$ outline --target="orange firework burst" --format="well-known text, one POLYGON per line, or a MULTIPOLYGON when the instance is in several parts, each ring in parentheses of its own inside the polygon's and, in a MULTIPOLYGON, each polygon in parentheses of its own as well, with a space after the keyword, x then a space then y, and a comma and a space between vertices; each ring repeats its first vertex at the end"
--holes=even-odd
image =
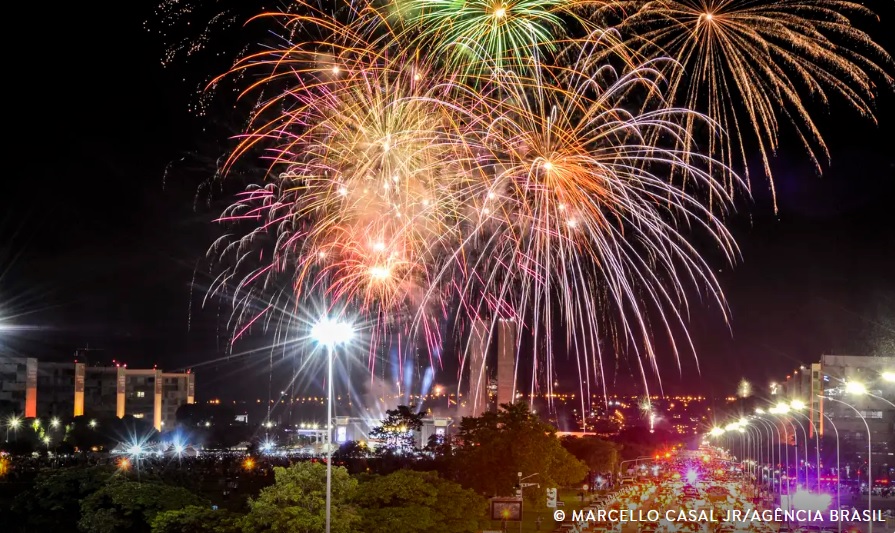
POLYGON ((621 5, 636 6, 620 27, 631 37, 627 44, 648 57, 670 55, 679 63, 669 73, 668 99, 671 103, 704 112, 728 133, 725 141, 711 135, 709 149, 729 165, 736 163, 748 174, 748 154, 753 144, 761 155, 764 172, 773 187, 770 157, 777 149, 781 121, 790 123, 819 171, 818 153, 828 158, 827 148, 809 109, 811 99, 827 105, 831 94, 840 97, 865 116, 873 117, 874 79, 881 80, 891 87, 893 80, 883 67, 892 67, 891 56, 851 22, 854 17, 875 17, 869 8, 843 0, 656 0, 645 2, 620 2, 621 5))

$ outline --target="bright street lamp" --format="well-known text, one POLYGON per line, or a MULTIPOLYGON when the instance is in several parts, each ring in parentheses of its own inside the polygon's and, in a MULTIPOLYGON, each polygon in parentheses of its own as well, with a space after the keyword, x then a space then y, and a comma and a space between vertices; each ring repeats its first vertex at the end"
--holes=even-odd
POLYGON ((881 377, 884 381, 892 383, 895 383, 895 372, 887 371, 886 372, 882 372, 881 377))
POLYGON ((332 466, 332 457, 333 383, 333 362, 335 355, 335 346, 348 343, 354 335, 352 324, 324 317, 312 327, 311 336, 317 343, 327 347, 327 370, 328 374, 327 381, 328 388, 327 395, 327 453, 325 529, 326 533, 331 533, 332 466))
POLYGON ((806 408, 807 406, 804 401, 798 400, 793 400, 790 405, 790 407, 794 410, 801 410, 806 408))
POLYGON ((60 423, 59 419, 54 417, 51 421, 49 425, 53 428, 58 428, 60 424, 60 423))
POLYGON ((845 392, 849 394, 858 395, 864 395, 868 393, 868 391, 865 385, 859 382, 850 381, 845 383, 844 388, 845 392))
POLYGON ((893 407, 895 407, 895 403, 880 396, 871 393, 865 385, 859 382, 855 382, 849 381, 844 384, 844 389, 846 393, 856 396, 868 396, 884 402, 893 407))
POLYGON ((312 338, 319 344, 326 346, 328 348, 332 348, 337 345, 347 343, 353 338, 354 334, 353 328, 349 323, 327 318, 323 318, 312 327, 311 334, 312 338))
POLYGON ((8 437, 9 429, 11 428, 16 431, 21 421, 18 417, 13 416, 7 421, 6 436, 6 442, 8 442, 8 437))

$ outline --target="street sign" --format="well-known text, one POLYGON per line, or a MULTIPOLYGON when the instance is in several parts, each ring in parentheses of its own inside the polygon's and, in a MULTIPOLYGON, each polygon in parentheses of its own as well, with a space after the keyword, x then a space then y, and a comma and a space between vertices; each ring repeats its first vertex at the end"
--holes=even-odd
POLYGON ((546 488, 547 500, 547 504, 546 504, 548 508, 557 508, 557 488, 546 488))
POLYGON ((491 510, 491 519, 510 522, 515 522, 522 521, 522 508, 523 502, 521 498, 490 498, 491 510))

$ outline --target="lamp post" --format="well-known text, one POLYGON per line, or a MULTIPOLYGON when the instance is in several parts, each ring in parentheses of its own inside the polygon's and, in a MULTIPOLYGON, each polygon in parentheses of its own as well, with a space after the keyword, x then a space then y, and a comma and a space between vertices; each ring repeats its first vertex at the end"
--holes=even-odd
MULTIPOLYGON (((797 440, 797 433, 795 429, 796 425, 801 429, 803 436, 803 449, 804 451, 802 461, 804 464, 805 485, 807 489, 809 475, 808 472, 808 461, 807 432, 802 423, 798 420, 794 419, 792 411, 788 412, 790 423, 793 427, 793 432, 797 440)), ((795 449, 796 461, 796 486, 798 489, 799 474, 798 443, 796 442, 794 449, 795 449)))
POLYGON ((895 403, 892 402, 880 396, 870 393, 866 386, 858 382, 845 382, 844 389, 846 393, 857 396, 867 396, 882 401, 895 409, 895 403))
MULTIPOLYGON (((786 453, 784 461, 787 481, 786 491, 788 502, 787 508, 791 508, 792 504, 790 500, 791 496, 791 487, 789 458, 790 444, 789 435, 785 421, 779 416, 788 412, 789 408, 788 404, 782 403, 769 409, 768 414, 775 416, 783 429, 784 443, 784 449, 786 453)), ((798 447, 796 443, 795 449, 796 463, 798 460, 798 447)), ((792 428, 794 439, 795 437, 795 426, 790 422, 789 426, 792 428)), ((798 477, 798 464, 796 464, 796 479, 798 477)), ((781 502, 782 500, 782 488, 781 490, 781 502)), ((781 476, 781 484, 782 482, 782 474, 781 476)))
MULTIPOLYGON (((765 419, 760 416, 766 412, 760 408, 756 410, 756 415, 753 416, 753 420, 761 423, 761 425, 768 429, 768 451, 769 463, 767 469, 771 476, 770 490, 773 494, 774 486, 777 477, 775 473, 776 466, 780 460, 780 448, 781 438, 776 425, 765 419), (775 461, 772 444, 773 436, 772 431, 777 434, 777 445, 778 453, 775 461)), ((779 491, 779 483, 778 485, 778 493, 779 491)), ((767 481, 765 476, 764 481, 767 481)))
POLYGON ((9 442, 9 432, 10 426, 14 431, 14 435, 18 436, 17 435, 17 429, 21 421, 18 417, 12 416, 9 420, 7 424, 6 431, 6 442, 9 442))
MULTIPOLYGON (((815 465, 816 483, 818 490, 820 485, 820 473, 819 438, 817 428, 809 416, 804 414, 799 411, 807 407, 805 403, 799 400, 793 400, 791 404, 790 414, 799 416, 805 418, 808 422, 811 429, 815 436, 815 457, 816 461, 815 465)), ((805 449, 805 484, 806 490, 809 489, 808 456, 808 441, 807 434, 804 427, 800 422, 799 424, 802 428, 805 439, 804 447, 805 449)))
POLYGON ((323 318, 313 326, 311 333, 312 338, 319 344, 325 346, 327 353, 327 454, 325 521, 325 533, 331 533, 332 468, 332 458, 333 382, 333 362, 335 355, 335 347, 340 344, 344 344, 350 341, 354 334, 353 328, 350 324, 327 318, 323 318))
POLYGON ((755 472, 753 465, 760 461, 760 446, 758 446, 758 441, 755 437, 759 430, 748 424, 746 420, 741 420, 739 431, 743 437, 743 455, 741 463, 743 467, 743 487, 744 491, 752 486, 752 497, 754 497, 755 489, 754 483, 756 479, 755 472), (749 476, 753 477, 750 481, 749 476))
MULTIPOLYGON (((836 437, 836 475, 837 509, 841 509, 840 473, 840 447, 838 430, 832 419, 825 414, 821 413, 822 416, 830 423, 834 430, 836 437)), ((841 533, 842 527, 842 522, 838 520, 838 531, 841 533)))
POLYGON ((523 521, 521 520, 524 509, 523 491, 524 487, 536 485, 537 484, 523 484, 523 481, 539 475, 539 473, 532 474, 527 476, 523 477, 522 472, 517 473, 518 478, 519 492, 519 498, 522 503, 523 508, 520 511, 520 520, 519 525, 520 533, 522 532, 522 527, 523 521))
MULTIPOLYGON (((821 396, 822 398, 843 404, 853 410, 863 422, 867 431, 868 443, 867 471, 868 481, 868 511, 872 511, 872 476, 872 448, 871 433, 865 417, 855 407, 848 403, 828 396, 821 396)), ((872 533, 873 529, 873 521, 868 521, 868 533, 872 533)))

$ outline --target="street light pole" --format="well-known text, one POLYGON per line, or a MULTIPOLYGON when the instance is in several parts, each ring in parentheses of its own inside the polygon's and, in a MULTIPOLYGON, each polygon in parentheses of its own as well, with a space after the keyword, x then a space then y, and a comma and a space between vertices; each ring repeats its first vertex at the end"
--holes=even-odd
MULTIPOLYGON (((794 407, 790 412, 795 415, 798 415, 805 418, 809 423, 809 425, 815 437, 815 459, 816 485, 818 492, 820 485, 820 457, 819 453, 820 451, 819 432, 817 427, 809 416, 801 412, 798 407, 794 407)), ((808 480, 807 459, 806 462, 806 488, 808 488, 808 480)), ((806 458, 807 456, 807 438, 806 440, 805 446, 806 450, 806 458)))
POLYGON ((10 426, 11 426, 14 432, 14 436, 17 441, 17 429, 20 423, 20 419, 14 415, 7 421, 6 428, 6 442, 10 442, 8 437, 10 426))
POLYGON ((333 366, 336 346, 350 341, 353 335, 353 329, 350 324, 327 318, 323 318, 312 327, 311 335, 318 343, 324 345, 327 351, 327 418, 326 439, 327 449, 325 521, 325 533, 331 533, 332 469, 332 443, 333 419, 332 415, 333 407, 333 366))
MULTIPOLYGON (((855 412, 860 417, 864 424, 867 432, 868 442, 867 472, 868 480, 868 511, 872 513, 872 489, 873 485, 872 474, 872 448, 871 433, 865 417, 853 406, 844 401, 821 395, 821 397, 831 401, 837 402, 847 406, 855 412)), ((873 529, 873 522, 872 520, 868 522, 868 533, 872 533, 873 529)))
MULTIPOLYGON (((761 422, 761 425, 768 429, 768 450, 767 454, 769 462, 766 471, 770 473, 770 491, 773 495, 776 478, 775 470, 780 458, 779 450, 781 438, 777 429, 776 425, 756 414, 752 417, 756 421, 761 422), (773 436, 772 431, 777 434, 777 444, 778 452, 776 461, 774 460, 773 445, 772 447, 773 436)), ((763 480, 767 485, 767 476, 763 476, 763 480)), ((761 415, 765 412, 763 410, 759 410, 761 415)))
MULTIPOLYGON (((822 413, 820 414, 831 424, 834 430, 836 437, 836 481, 837 503, 837 509, 841 510, 840 472, 840 447, 838 430, 835 424, 830 417, 822 413)), ((842 527, 842 522, 838 520, 838 531, 841 533, 842 527)))
POLYGON ((330 343, 327 347, 327 364, 328 368, 327 373, 328 398, 327 403, 327 458, 326 481, 326 502, 325 515, 326 533, 330 533, 331 529, 331 505, 332 483, 332 423, 333 417, 332 413, 333 403, 333 370, 334 348, 330 343))
POLYGON ((519 494, 521 504, 520 511, 520 533, 522 532, 522 523, 523 525, 522 517, 522 513, 524 509, 524 499, 522 495, 524 486, 530 486, 534 484, 529 484, 523 485, 523 481, 539 475, 539 473, 532 474, 528 476, 523 477, 522 472, 518 472, 517 475, 518 476, 519 494))

